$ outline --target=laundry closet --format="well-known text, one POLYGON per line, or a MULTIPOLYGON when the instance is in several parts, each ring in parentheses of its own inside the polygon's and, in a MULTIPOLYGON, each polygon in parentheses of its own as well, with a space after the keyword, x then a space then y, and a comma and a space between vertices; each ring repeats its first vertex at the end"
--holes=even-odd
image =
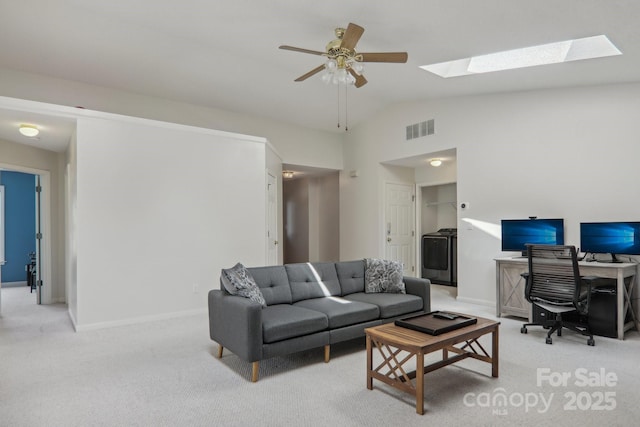
POLYGON ((421 195, 420 221, 422 234, 420 243, 421 277, 430 279, 432 283, 453 286, 457 286, 457 187, 456 183, 426 186, 420 187, 421 195))

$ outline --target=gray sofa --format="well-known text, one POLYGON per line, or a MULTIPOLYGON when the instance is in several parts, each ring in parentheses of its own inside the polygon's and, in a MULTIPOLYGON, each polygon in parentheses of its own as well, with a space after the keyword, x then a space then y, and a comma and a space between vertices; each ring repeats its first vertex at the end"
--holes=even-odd
POLYGON ((286 264, 286 265, 248 268, 259 287, 266 302, 266 307, 242 297, 229 294, 222 286, 209 292, 208 297, 210 338, 219 344, 218 357, 222 357, 223 347, 228 349, 242 359, 253 364, 252 381, 257 381, 260 360, 324 346, 324 361, 329 362, 331 344, 364 336, 364 328, 377 325, 430 310, 430 282, 426 279, 403 277, 407 293, 365 293, 365 260, 343 262, 286 264))

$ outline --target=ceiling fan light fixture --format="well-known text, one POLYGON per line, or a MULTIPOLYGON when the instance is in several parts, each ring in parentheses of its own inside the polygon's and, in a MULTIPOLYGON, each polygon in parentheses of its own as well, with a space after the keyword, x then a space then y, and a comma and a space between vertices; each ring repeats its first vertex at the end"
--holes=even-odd
MULTIPOLYGON (((341 92, 343 92, 345 119, 345 131, 349 130, 346 124, 347 98, 347 89, 349 85, 359 88, 368 83, 362 73, 364 68, 361 62, 403 63, 407 63, 407 52, 358 53, 355 48, 365 29, 353 23, 349 23, 346 29, 340 27, 335 29, 336 38, 328 43, 324 51, 313 50, 284 45, 280 45, 280 49, 327 57, 324 63, 295 79, 296 82, 301 82, 319 73, 322 81, 327 85, 332 84, 338 86, 338 104, 340 105, 341 92)), ((340 107, 338 107, 338 116, 340 116, 340 107)), ((337 128, 341 127, 339 119, 337 128)))
POLYGON ((27 137, 36 137, 39 133, 39 129, 34 125, 25 124, 21 124, 19 128, 19 132, 23 135, 27 137))
POLYGON ((337 63, 335 59, 330 59, 326 61, 326 66, 325 66, 328 71, 335 71, 337 68, 337 63))

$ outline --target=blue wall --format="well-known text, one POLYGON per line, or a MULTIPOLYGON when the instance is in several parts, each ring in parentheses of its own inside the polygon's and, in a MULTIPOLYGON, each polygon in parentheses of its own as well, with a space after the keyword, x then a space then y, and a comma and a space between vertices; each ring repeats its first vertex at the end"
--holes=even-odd
POLYGON ((0 182, 5 188, 5 257, 6 263, 2 268, 2 282, 13 282, 26 281, 25 265, 30 262, 29 253, 36 250, 35 235, 35 214, 36 210, 35 201, 35 175, 18 172, 2 171, 0 175, 0 182))

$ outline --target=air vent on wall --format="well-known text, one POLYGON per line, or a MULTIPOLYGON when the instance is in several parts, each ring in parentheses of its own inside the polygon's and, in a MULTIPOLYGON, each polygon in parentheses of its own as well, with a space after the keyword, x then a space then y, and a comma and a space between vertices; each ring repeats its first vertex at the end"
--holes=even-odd
POLYGON ((435 132, 435 128, 434 119, 430 119, 430 120, 419 123, 414 124, 406 126, 406 140, 409 140, 429 135, 433 135, 435 132))

